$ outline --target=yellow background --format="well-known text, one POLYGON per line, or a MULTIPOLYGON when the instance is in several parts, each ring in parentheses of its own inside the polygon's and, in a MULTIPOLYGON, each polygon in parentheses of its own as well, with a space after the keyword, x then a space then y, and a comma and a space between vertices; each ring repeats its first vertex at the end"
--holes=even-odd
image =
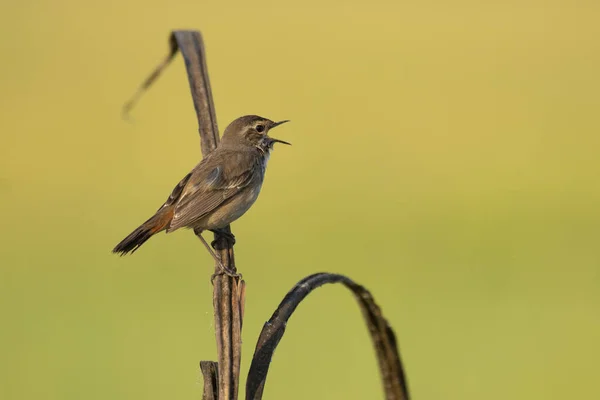
MULTIPOLYGON (((370 288, 397 332, 413 399, 599 399, 600 346, 600 50, 600 3, 592 1, 426 2, 374 1, 231 2, 217 1, 3 1, 0 10, 0 210, 0 399, 199 399, 202 385, 197 361, 215 358, 210 284, 211 260, 194 235, 184 231, 153 238, 133 257, 121 258, 109 253, 114 245, 156 210, 176 183, 199 161, 199 141, 183 63, 179 57, 133 111, 133 124, 120 119, 120 107, 166 53, 169 30, 179 28, 202 29, 207 46, 209 69, 221 130, 236 116, 255 113, 274 119, 292 119, 276 134, 294 145, 276 147, 259 202, 235 225, 237 262, 248 283, 242 369, 246 373, 259 331, 287 290, 303 276, 320 271, 342 272, 370 288)), ((325 287, 312 294, 293 317, 272 363, 265 399, 378 399, 382 394, 374 355, 356 303, 341 287, 325 287)))

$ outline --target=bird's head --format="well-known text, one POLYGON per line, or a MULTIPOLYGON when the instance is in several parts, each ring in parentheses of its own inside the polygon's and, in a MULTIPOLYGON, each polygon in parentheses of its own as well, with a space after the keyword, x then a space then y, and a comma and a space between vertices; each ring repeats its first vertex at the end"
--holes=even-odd
POLYGON ((227 126, 222 137, 222 144, 229 146, 236 145, 244 145, 257 147, 262 151, 270 151, 275 143, 281 143, 291 145, 291 143, 268 136, 270 130, 289 121, 287 120, 276 122, 270 120, 266 118, 254 115, 246 115, 235 120, 227 126))

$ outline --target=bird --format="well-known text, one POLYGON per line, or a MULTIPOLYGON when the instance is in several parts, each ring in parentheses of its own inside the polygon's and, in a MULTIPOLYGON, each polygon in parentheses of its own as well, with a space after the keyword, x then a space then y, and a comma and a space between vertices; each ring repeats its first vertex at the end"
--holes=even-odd
POLYGON ((236 119, 227 126, 217 147, 200 161, 175 187, 166 201, 151 217, 116 245, 112 252, 122 255, 133 253, 155 234, 164 231, 170 233, 181 228, 192 228, 225 274, 235 276, 240 275, 225 267, 202 236, 202 232, 207 230, 224 235, 235 242, 233 235, 223 230, 227 226, 242 216, 256 201, 262 186, 268 161, 275 143, 292 144, 269 136, 270 130, 289 121, 285 120, 278 122, 256 115, 247 115, 236 119))

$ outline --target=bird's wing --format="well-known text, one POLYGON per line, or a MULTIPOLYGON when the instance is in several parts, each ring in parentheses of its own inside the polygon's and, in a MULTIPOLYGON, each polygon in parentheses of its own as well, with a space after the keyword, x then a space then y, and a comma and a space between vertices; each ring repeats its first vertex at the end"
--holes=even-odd
POLYGON ((214 210, 226 201, 238 193, 256 178, 257 170, 254 166, 256 162, 256 155, 250 152, 217 151, 212 153, 199 164, 192 172, 175 207, 174 216, 168 227, 167 231, 172 231, 189 224, 203 217, 214 210))
POLYGON ((162 208, 167 207, 173 206, 179 199, 191 176, 192 176, 192 172, 190 172, 181 180, 173 190, 166 202, 161 206, 157 212, 161 210, 162 208))

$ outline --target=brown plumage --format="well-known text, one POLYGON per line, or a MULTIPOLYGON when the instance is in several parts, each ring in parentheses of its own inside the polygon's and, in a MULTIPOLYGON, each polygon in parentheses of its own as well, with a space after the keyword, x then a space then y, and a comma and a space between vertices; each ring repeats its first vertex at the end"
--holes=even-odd
POLYGON ((167 200, 154 215, 119 243, 112 251, 122 255, 134 252, 153 235, 164 230, 168 233, 183 227, 192 228, 197 232, 205 230, 219 230, 237 219, 251 207, 260 192, 269 155, 275 142, 288 143, 268 136, 269 130, 287 121, 275 122, 259 116, 250 115, 236 119, 226 128, 219 146, 207 156, 187 175, 176 186, 167 200))

